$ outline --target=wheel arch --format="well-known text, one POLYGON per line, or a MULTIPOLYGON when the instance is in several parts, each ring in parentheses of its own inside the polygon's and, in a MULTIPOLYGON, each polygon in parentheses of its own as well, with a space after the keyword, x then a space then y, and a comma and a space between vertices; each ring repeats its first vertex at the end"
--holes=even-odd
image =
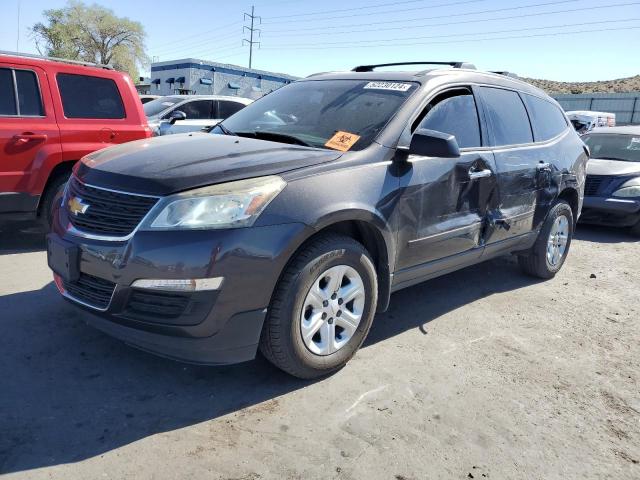
POLYGON ((328 233, 338 233, 350 237, 362 244, 367 250, 373 259, 378 279, 378 300, 376 311, 385 311, 388 307, 391 291, 391 274, 395 260, 395 245, 390 227, 384 220, 382 216, 371 211, 356 209, 338 210, 335 215, 328 215, 319 219, 312 227, 309 234, 300 241, 288 260, 282 274, 290 263, 304 246, 318 236, 328 233))
POLYGON ((77 160, 70 160, 68 161, 62 162, 55 165, 49 174, 44 188, 40 197, 37 209, 37 216, 40 216, 42 213, 42 202, 48 192, 49 189, 54 181, 59 178, 66 175, 66 176, 70 175, 77 160))
POLYGON ((559 193, 558 198, 559 200, 563 200, 567 202, 571 208, 573 214, 574 226, 577 222, 579 214, 580 202, 580 198, 578 190, 575 187, 567 186, 559 193))

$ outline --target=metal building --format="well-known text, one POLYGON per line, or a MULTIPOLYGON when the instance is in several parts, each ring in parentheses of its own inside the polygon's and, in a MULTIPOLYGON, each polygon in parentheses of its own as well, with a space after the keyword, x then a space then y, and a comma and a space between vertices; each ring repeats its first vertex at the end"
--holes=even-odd
POLYGON ((586 110, 616 113, 616 125, 640 124, 640 92, 633 92, 629 93, 596 93, 574 94, 552 94, 551 96, 558 101, 565 111, 586 110))
POLYGON ((271 72, 191 58, 170 61, 158 62, 151 63, 151 75, 149 93, 159 95, 184 94, 208 94, 233 95, 255 99, 281 87, 297 78, 289 75, 271 72))

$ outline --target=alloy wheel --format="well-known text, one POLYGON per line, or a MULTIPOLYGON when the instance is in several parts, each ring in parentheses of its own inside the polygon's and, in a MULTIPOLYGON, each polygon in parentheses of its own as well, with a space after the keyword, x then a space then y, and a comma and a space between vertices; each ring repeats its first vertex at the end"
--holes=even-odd
POLYGON ((305 298, 300 318, 301 333, 304 344, 312 353, 322 356, 331 355, 346 345, 355 333, 362 318, 366 298, 363 280, 355 269, 347 265, 338 265, 330 268, 319 275, 312 285, 305 298))

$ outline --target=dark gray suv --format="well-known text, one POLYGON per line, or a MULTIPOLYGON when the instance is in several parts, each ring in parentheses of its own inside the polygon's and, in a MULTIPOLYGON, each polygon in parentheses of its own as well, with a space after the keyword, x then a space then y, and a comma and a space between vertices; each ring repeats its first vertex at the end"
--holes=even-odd
POLYGON ((96 152, 79 161, 55 215, 48 241, 48 261, 62 296, 87 311, 88 322, 134 346, 171 358, 203 364, 221 364, 252 360, 258 349, 277 366, 298 377, 311 378, 337 371, 353 356, 366 337, 376 312, 388 308, 391 292, 499 255, 516 254, 525 273, 551 279, 564 263, 582 204, 587 150, 556 102, 534 87, 505 75, 477 71, 467 64, 450 63, 451 67, 412 72, 379 72, 374 65, 357 67, 354 71, 314 75, 281 88, 241 110, 208 133, 200 132, 138 141, 96 152))

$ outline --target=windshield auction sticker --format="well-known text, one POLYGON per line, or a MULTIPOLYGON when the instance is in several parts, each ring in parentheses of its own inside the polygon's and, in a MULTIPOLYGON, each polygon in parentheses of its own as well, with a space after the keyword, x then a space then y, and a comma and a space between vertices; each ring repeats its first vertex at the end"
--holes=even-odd
POLYGON ((370 89, 387 90, 405 92, 411 87, 411 83, 389 82, 385 82, 377 81, 375 82, 369 82, 362 88, 366 89, 370 89))
POLYGON ((341 151, 345 152, 349 150, 361 137, 358 135, 343 131, 337 131, 332 138, 328 140, 325 144, 326 147, 332 148, 341 151))

